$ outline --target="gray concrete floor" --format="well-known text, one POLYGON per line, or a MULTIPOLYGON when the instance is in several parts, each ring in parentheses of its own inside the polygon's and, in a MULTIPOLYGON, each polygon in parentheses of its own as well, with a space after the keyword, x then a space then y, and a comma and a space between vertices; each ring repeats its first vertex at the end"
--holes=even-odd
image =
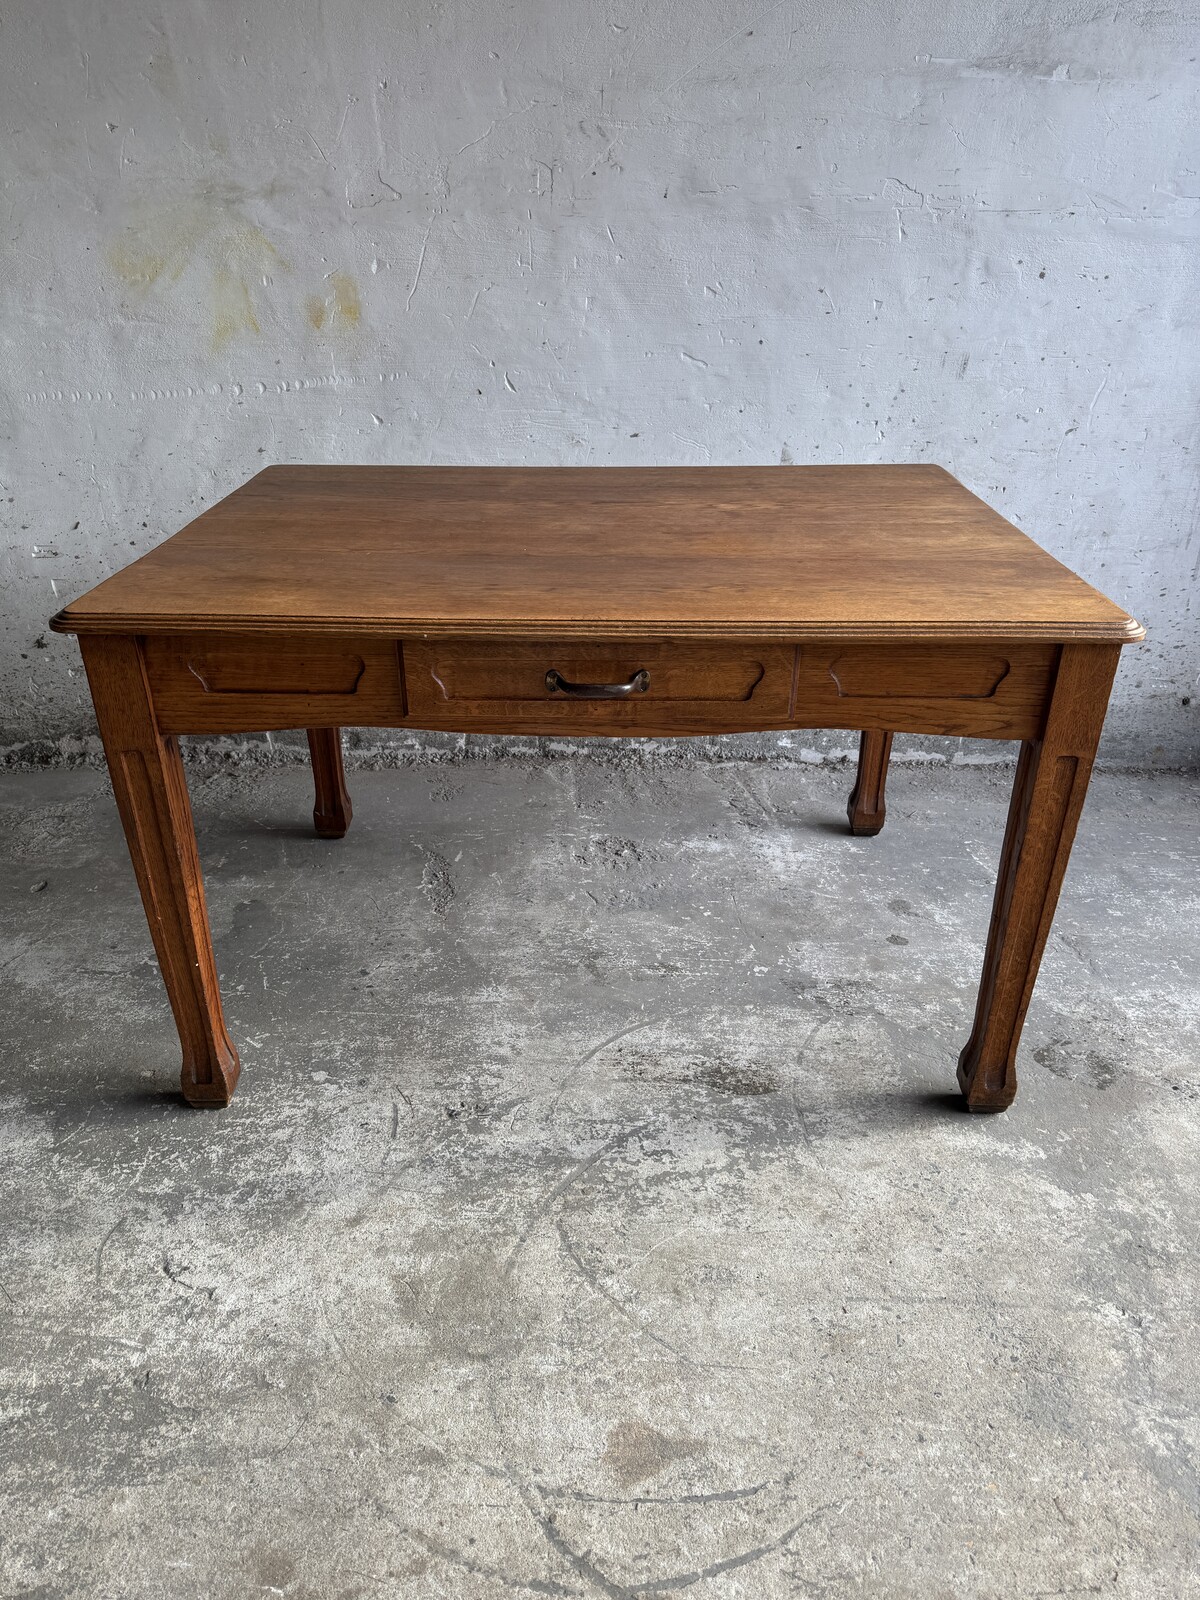
POLYGON ((306 770, 196 774, 193 793, 230 1027, 244 1054, 243 1084, 228 1112, 191 1112, 176 1099, 177 1047, 105 780, 89 771, 12 775, 3 786, 2 1397, 2 1592, 46 1596, 793 1596, 1187 1595, 1196 1593, 1200 1168, 1196 780, 1097 778, 1026 1032, 1017 1105, 998 1119, 962 1115, 953 1092, 955 1058, 969 1027, 1008 781, 997 770, 895 770, 885 834, 858 842, 843 832, 848 771, 796 766, 646 767, 575 757, 548 763, 483 761, 351 774, 357 818, 340 844, 311 838, 306 770))

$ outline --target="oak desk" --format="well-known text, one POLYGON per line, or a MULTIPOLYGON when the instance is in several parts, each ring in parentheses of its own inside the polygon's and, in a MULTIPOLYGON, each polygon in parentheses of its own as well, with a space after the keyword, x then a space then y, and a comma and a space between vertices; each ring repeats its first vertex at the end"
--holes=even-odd
POLYGON ((51 626, 78 634, 120 814, 183 1048, 182 1093, 195 1106, 228 1104, 241 1069, 223 1015, 178 735, 307 728, 315 773, 317 833, 338 838, 351 821, 338 732, 345 725, 544 735, 659 736, 826 727, 862 730, 858 774, 848 811, 854 833, 876 833, 884 822, 884 784, 893 730, 1022 741, 972 1033, 958 1061, 958 1080, 972 1110, 1004 1110, 1016 1095, 1015 1051, 1079 818, 1121 645, 1144 636, 1140 626, 936 466, 679 469, 276 467, 262 472, 182 531, 60 612, 51 626))

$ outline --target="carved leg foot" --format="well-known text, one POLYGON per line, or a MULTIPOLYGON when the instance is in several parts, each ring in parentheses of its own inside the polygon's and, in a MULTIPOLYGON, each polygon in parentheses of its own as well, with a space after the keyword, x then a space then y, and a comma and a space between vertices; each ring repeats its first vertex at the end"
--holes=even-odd
POLYGON ((1016 1051, 1086 793, 1118 654, 1118 646, 1071 645, 1063 647, 1043 739, 1023 743, 1007 822, 973 1032, 958 1061, 958 1080, 971 1111, 1002 1111, 1011 1104, 1017 1092, 1016 1051))
POLYGON ((866 731, 861 734, 857 779, 849 800, 847 810, 851 832, 857 836, 872 836, 880 832, 884 824, 886 813, 884 793, 893 736, 891 732, 866 731))
POLYGON ((230 1101, 240 1072, 239 1058, 227 1034, 221 1004, 191 811, 177 739, 159 734, 138 641, 126 636, 99 636, 80 640, 115 796, 166 989, 183 1048, 181 1086, 185 1099, 197 1106, 224 1106, 230 1101))
POLYGON ((307 729, 315 786, 314 824, 317 835, 324 838, 342 838, 347 831, 353 816, 351 801, 346 787, 342 753, 340 728, 307 729))

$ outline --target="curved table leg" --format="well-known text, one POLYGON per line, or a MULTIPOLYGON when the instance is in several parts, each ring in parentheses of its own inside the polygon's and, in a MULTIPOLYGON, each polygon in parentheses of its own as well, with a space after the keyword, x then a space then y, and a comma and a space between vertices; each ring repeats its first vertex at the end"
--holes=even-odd
POLYGON ((865 731, 861 733, 857 778, 847 806, 851 833, 857 836, 872 836, 881 832, 886 814, 884 792, 893 736, 891 732, 865 731))
POLYGON ((94 636, 80 641, 112 784, 159 963, 183 1048, 181 1086, 184 1097, 195 1106, 223 1106, 229 1102, 240 1073, 240 1061, 227 1033, 223 1015, 191 811, 177 738, 160 734, 138 641, 129 636, 94 636))
POLYGON ((958 1061, 958 1081, 972 1111, 1002 1111, 1012 1103, 1017 1091, 1015 1055, 1087 789, 1120 647, 1115 645, 1065 645, 1061 654, 1042 739, 1023 743, 1012 794, 995 895, 973 1032, 958 1061))
POLYGON ((314 824, 317 835, 323 838, 342 838, 347 831, 353 816, 351 801, 346 787, 341 744, 341 730, 337 728, 307 729, 315 786, 314 824))

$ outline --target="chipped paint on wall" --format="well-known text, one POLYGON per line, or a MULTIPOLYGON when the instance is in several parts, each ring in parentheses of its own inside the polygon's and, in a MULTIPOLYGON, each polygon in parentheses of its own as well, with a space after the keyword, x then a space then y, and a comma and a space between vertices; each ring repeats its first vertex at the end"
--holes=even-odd
POLYGON ((1043 0, 1008 21, 963 0, 887 14, 865 5, 635 4, 621 12, 459 0, 437 12, 370 1, 337 11, 311 1, 235 14, 206 0, 181 8, 131 0, 115 15, 22 6, 6 22, 0 86, 10 117, 4 192, 12 236, 0 297, 8 402, 3 411, 4 590, 13 624, 0 644, 1 740, 86 734, 92 718, 74 644, 33 649, 51 611, 181 525, 270 460, 595 464, 937 460, 1148 624, 1150 641, 1125 655, 1108 726, 1108 756, 1156 764, 1195 759, 1200 646, 1194 608, 1200 549, 1194 434, 1200 403, 1190 107, 1195 95, 1194 15, 1182 0, 1094 19, 1043 0))

